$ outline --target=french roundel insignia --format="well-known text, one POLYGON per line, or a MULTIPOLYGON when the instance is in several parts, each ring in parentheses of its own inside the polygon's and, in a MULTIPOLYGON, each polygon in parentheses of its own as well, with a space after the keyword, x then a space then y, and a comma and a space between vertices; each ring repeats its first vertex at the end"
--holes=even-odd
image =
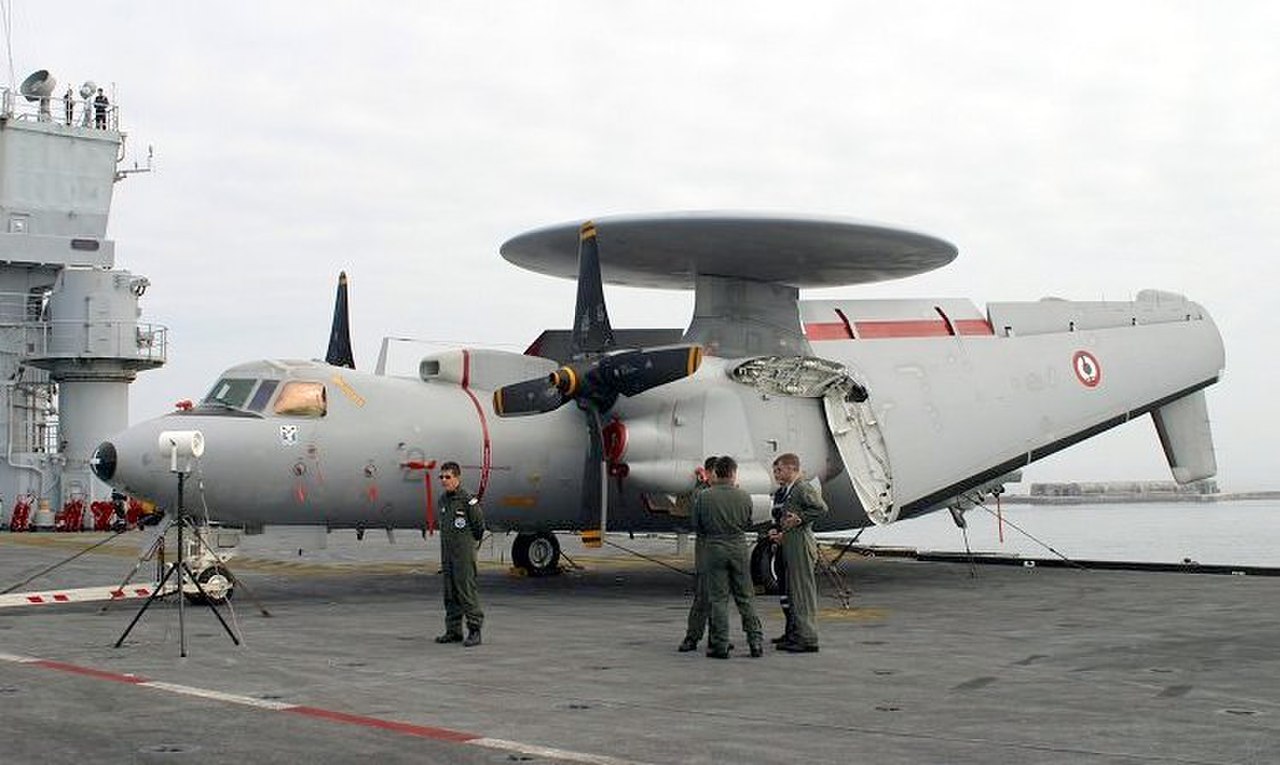
POLYGON ((1097 387, 1101 380, 1101 368, 1096 358, 1090 353, 1086 351, 1077 351, 1073 358, 1073 369, 1079 381, 1085 386, 1089 388, 1097 387))

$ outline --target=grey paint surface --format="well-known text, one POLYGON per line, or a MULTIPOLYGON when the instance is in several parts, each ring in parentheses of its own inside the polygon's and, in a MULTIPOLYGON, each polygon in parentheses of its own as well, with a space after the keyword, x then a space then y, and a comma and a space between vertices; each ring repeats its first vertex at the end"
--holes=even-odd
MULTIPOLYGON (((179 660, 173 609, 154 607, 122 650, 110 648, 136 606, 118 603, 105 617, 93 605, 0 611, 5 648, 92 668, 253 697, 269 697, 345 713, 455 729, 574 752, 641 762, 1120 763, 1269 763, 1280 759, 1280 692, 1277 688, 1280 579, 1268 578, 985 567, 972 579, 966 566, 883 559, 849 560, 843 569, 856 590, 852 611, 840 611, 821 580, 821 654, 718 661, 676 652, 690 596, 687 577, 647 563, 585 553, 568 537, 564 548, 587 568, 554 581, 510 577, 501 559, 502 542, 482 548, 480 583, 489 615, 484 646, 470 651, 429 643, 441 620, 434 544, 356 542, 349 533, 331 535, 327 549, 297 555, 298 538, 250 538, 237 570, 276 615, 264 620, 243 600, 236 608, 246 647, 235 649, 204 609, 188 611, 189 659, 179 660)), ((1 661, 0 680, 11 736, 4 745, 7 763, 160 762, 347 762, 373 755, 380 762, 505 762, 508 755, 347 725, 328 724, 1 661), (164 744, 188 747, 189 754, 157 754, 164 744)), ((113 581, 131 564, 135 540, 127 537, 62 569, 50 583, 113 581)), ((41 548, 1 535, 0 582, 53 562, 95 538, 84 535, 41 548)), ((616 540, 686 568, 672 540, 616 540)), ((757 600, 769 634, 782 622, 771 599, 757 600)))
MULTIPOLYGON (((831 286, 882 281, 919 274, 948 264, 958 253, 952 244, 928 235, 881 225, 845 219, 723 212, 686 212, 661 214, 607 216, 593 219, 599 232, 601 272, 606 283, 640 287, 692 289, 697 275, 736 277, 799 288, 831 286)), ((578 230, 582 220, 539 228, 508 240, 499 250, 506 260, 532 271, 565 278, 576 278, 578 230)))

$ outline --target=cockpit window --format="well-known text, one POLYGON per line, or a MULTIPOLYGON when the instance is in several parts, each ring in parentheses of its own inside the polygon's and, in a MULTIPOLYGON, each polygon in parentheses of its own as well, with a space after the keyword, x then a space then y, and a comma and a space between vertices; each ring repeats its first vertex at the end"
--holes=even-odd
POLYGON ((253 379, 231 378, 224 378, 219 380, 205 398, 203 403, 214 403, 233 408, 242 408, 257 381, 253 379))
POLYGON ((250 411, 261 412, 276 389, 279 381, 270 379, 267 379, 262 381, 254 393, 248 407, 250 411))
POLYGON ((285 416, 308 417, 323 417, 327 410, 327 404, 324 383, 314 381, 291 381, 284 384, 274 406, 275 414, 285 416))

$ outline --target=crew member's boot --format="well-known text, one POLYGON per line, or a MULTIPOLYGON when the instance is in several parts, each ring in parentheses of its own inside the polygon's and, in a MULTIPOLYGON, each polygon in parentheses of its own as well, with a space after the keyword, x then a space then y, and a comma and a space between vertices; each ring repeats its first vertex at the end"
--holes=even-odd
POLYGON ((481 632, 478 627, 468 628, 468 633, 463 643, 463 647, 471 647, 479 645, 482 643, 481 632))
POLYGON ((780 645, 784 643, 791 642, 795 632, 795 622, 791 608, 788 606, 783 608, 784 618, 784 631, 782 635, 771 640, 774 645, 780 645))
POLYGON ((451 643, 464 641, 461 632, 446 631, 445 633, 434 638, 434 642, 441 644, 451 643))

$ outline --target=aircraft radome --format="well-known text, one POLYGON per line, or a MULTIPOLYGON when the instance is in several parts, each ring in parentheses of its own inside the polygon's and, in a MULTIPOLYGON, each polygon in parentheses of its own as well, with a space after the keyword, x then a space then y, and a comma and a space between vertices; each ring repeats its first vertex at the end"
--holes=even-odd
MULTIPOLYGON (((1224 348, 1215 324, 1203 307, 1179 295, 1147 289, 1130 302, 990 302, 984 311, 965 299, 800 300, 799 289, 873 282, 918 274, 950 263, 958 251, 946 241, 909 231, 843 220, 719 213, 611 217, 532 230, 503 244, 501 255, 518 266, 579 281, 573 330, 543 332, 523 354, 465 347, 423 357, 416 378, 353 369, 343 279, 326 361, 263 360, 228 368, 200 403, 132 427, 98 447, 95 473, 118 490, 174 508, 176 483, 156 445, 161 431, 200 430, 208 446, 194 470, 213 520, 229 523, 322 525, 332 528, 426 528, 433 523, 433 466, 448 459, 462 463, 467 483, 481 494, 490 529, 515 533, 512 560, 536 574, 558 570, 559 548, 553 530, 579 531, 590 544, 605 528, 628 531, 685 530, 695 471, 707 454, 730 454, 740 463, 739 484, 755 498, 758 521, 768 520, 771 462, 780 453, 795 452, 820 485, 832 510, 821 527, 830 530, 890 523, 946 507, 968 508, 1024 465, 1142 415, 1151 414, 1176 481, 1196 481, 1216 472, 1204 392, 1224 369, 1224 348), (613 330, 608 319, 601 283, 695 290, 695 308, 688 328, 613 330)), ((753 558, 756 575, 767 579, 772 555, 762 543, 753 558)))

